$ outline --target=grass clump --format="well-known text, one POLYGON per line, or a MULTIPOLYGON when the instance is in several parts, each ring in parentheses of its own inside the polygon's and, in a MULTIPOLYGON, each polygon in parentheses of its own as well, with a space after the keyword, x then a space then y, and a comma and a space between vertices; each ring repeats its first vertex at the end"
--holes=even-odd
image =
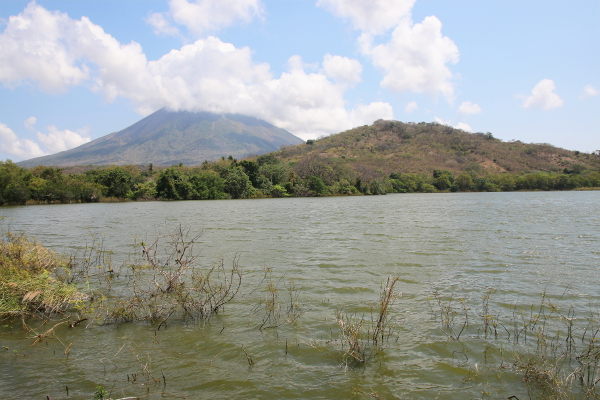
POLYGON ((380 288, 380 299, 372 313, 370 320, 361 315, 344 313, 340 310, 337 311, 335 317, 339 330, 339 339, 335 340, 339 345, 343 353, 341 357, 343 365, 347 366, 355 367, 363 365, 377 354, 383 350, 386 341, 391 334, 391 328, 389 322, 389 313, 394 302, 398 296, 393 289, 399 278, 397 277, 388 277, 386 283, 380 288))
POLYGON ((53 273, 61 269, 67 268, 67 262, 52 251, 24 235, 7 232, 0 239, 0 318, 37 313, 56 313, 64 311, 72 302, 80 298, 80 294, 74 286, 56 279, 53 273))

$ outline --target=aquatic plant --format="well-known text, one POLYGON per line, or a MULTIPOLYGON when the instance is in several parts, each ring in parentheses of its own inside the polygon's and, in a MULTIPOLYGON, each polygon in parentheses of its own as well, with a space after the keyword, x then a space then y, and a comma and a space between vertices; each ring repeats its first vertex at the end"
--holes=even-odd
POLYGON ((238 266, 238 258, 234 257, 231 267, 227 268, 222 257, 213 267, 201 268, 196 265, 197 256, 192 249, 203 233, 192 235, 190 228, 185 228, 180 225, 173 230, 167 229, 166 235, 159 235, 151 242, 147 243, 142 241, 138 246, 141 250, 142 255, 140 260, 127 266, 129 279, 125 286, 120 289, 118 295, 107 298, 104 313, 105 322, 123 322, 139 320, 161 320, 161 327, 174 313, 184 317, 197 318, 205 320, 216 314, 238 294, 242 281, 242 273, 238 266))
POLYGON ((394 301, 397 296, 394 290, 395 285, 399 279, 398 277, 388 277, 386 281, 382 286, 380 290, 380 298, 375 309, 371 313, 371 318, 367 319, 364 315, 359 315, 357 312, 350 314, 341 310, 336 311, 335 319, 339 328, 339 337, 331 340, 337 344, 341 350, 341 361, 345 367, 362 365, 383 350, 386 340, 391 335, 391 328, 389 322, 389 313, 394 301))

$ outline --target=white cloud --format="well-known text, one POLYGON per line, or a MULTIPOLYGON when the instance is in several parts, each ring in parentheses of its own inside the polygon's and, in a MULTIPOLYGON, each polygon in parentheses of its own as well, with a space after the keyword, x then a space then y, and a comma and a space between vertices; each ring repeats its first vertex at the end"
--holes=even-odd
POLYGON ((238 21, 249 22, 256 17, 260 17, 263 12, 263 6, 260 0, 169 0, 169 11, 165 13, 154 13, 149 16, 146 21, 153 27, 155 33, 162 35, 170 35, 175 36, 179 35, 179 29, 171 24, 169 20, 184 26, 193 34, 197 37, 200 37, 207 32, 214 32, 226 27, 230 26, 238 21))
POLYGON ((48 128, 49 133, 45 134, 38 132, 36 136, 48 151, 51 154, 67 150, 78 146, 88 142, 91 140, 88 133, 89 129, 85 128, 80 129, 76 132, 68 130, 58 130, 55 126, 51 125, 48 128))
POLYGON ((472 103, 468 101, 464 101, 459 107, 459 113, 464 115, 467 114, 480 114, 482 111, 480 106, 476 104, 472 103))
POLYGON ((417 103, 415 102, 417 101, 411 101, 406 105, 405 110, 406 113, 411 113, 415 111, 419 108, 417 103))
POLYGON ((463 130, 464 131, 468 132, 472 132, 472 130, 471 126, 465 123, 461 122, 459 122, 454 128, 463 130))
POLYGON ((382 71, 383 77, 380 83, 382 87, 397 92, 408 91, 433 95, 442 94, 449 103, 453 101, 454 94, 453 75, 446 65, 458 62, 459 52, 453 41, 441 33, 442 23, 434 16, 427 17, 420 23, 414 24, 411 17, 411 10, 416 0, 376 0, 372 1, 354 0, 318 0, 318 5, 323 7, 338 17, 350 20, 353 27, 361 31, 358 42, 361 52, 371 58, 373 65, 382 71), (375 44, 375 37, 389 31, 393 29, 390 39, 386 43, 375 44))
POLYGON ((357 60, 337 55, 333 56, 329 54, 325 54, 323 61, 323 68, 326 76, 331 77, 337 83, 350 86, 360 81, 363 68, 361 63, 357 60))
POLYGON ((32 1, 20 15, 10 17, 6 25, 4 32, 0 34, 0 81, 9 86, 13 86, 29 80, 38 82, 42 90, 50 92, 58 92, 63 91, 69 86, 78 84, 89 78, 89 68, 84 64, 78 62, 79 55, 73 48, 73 42, 77 37, 77 23, 69 18, 66 14, 57 12, 50 12, 32 1))
POLYGON ((379 102, 374 102, 368 105, 362 105, 351 111, 350 116, 351 126, 354 127, 361 125, 370 124, 379 119, 390 120, 394 118, 393 113, 393 109, 389 103, 379 102))
POLYGON ((596 89, 590 84, 585 87, 583 92, 579 97, 580 100, 583 100, 597 96, 600 92, 596 89))
MULTIPOLYGON (((73 148, 90 141, 91 139, 88 133, 89 128, 84 128, 80 129, 75 132, 70 130, 59 130, 54 126, 48 126, 48 133, 44 134, 40 132, 36 132, 36 136, 40 144, 30 139, 19 138, 11 128, 0 122, 0 151, 16 157, 19 160, 33 158, 55 153, 73 148)), ((37 119, 33 116, 26 119, 24 122, 25 127, 30 130, 35 131, 34 126, 37 119)))
MULTIPOLYGON (((17 85, 27 81, 37 82, 41 88, 65 88, 70 85, 83 82, 110 101, 120 97, 130 99, 141 114, 146 115, 162 107, 178 110, 242 113, 264 119, 306 139, 347 129, 382 118, 391 119, 393 114, 390 104, 377 102, 347 110, 344 99, 344 92, 349 84, 358 81, 362 67, 358 61, 338 56, 324 56, 322 72, 308 72, 300 56, 289 57, 289 70, 274 78, 268 64, 254 62, 250 48, 238 48, 215 37, 208 37, 169 52, 156 61, 148 61, 139 44, 134 42, 123 45, 85 17, 78 20, 71 19, 65 14, 51 13, 32 2, 18 18, 21 28, 16 29, 11 18, 4 34, 0 34, 0 43, 12 49, 8 57, 0 51, 0 76, 6 85, 17 85), (2 71, 6 68, 13 72, 11 61, 25 59, 36 66, 49 64, 50 74, 40 73, 44 68, 19 70, 17 77, 2 71), (64 65, 43 53, 39 53, 30 43, 43 43, 64 53, 64 65), (57 30, 52 36, 39 26, 57 26, 57 30), (74 81, 72 70, 86 72, 74 81)), ((86 136, 83 132, 62 131, 52 130, 38 139, 49 145, 51 138, 58 140, 55 149, 80 144, 86 136)), ((308 69, 319 71, 319 65, 308 69)))
POLYGON ((442 125, 451 126, 451 122, 449 121, 444 121, 440 118, 436 116, 434 118, 435 122, 436 122, 442 125))
POLYGON ((563 105, 563 101, 558 94, 555 93, 555 85, 553 80, 547 79, 542 79, 532 90, 532 94, 524 99, 523 104, 523 108, 538 108, 548 110, 557 108, 563 105))
POLYGON ((401 20, 410 16, 412 8, 416 0, 373 0, 369 1, 359 0, 318 0, 317 5, 326 9, 336 16, 345 19, 349 19, 354 28, 371 35, 378 35, 384 33, 398 24, 401 20))
POLYGON ((7 125, 0 123, 0 150, 3 152, 13 156, 16 156, 18 160, 42 156, 46 154, 45 152, 41 150, 38 144, 28 139, 19 139, 17 136, 7 125))
MULTIPOLYGON (((472 128, 468 124, 461 122, 460 122, 453 127, 456 129, 460 129, 467 132, 472 132, 472 128)), ((434 117, 435 122, 436 122, 442 125, 448 126, 452 126, 452 125, 451 121, 444 121, 440 118, 436 116, 437 117, 434 117)))
POLYGON ((154 33, 160 36, 179 36, 180 32, 178 28, 172 25, 167 19, 164 13, 153 13, 145 20, 153 29, 154 33))
POLYGON ((34 124, 36 123, 37 119, 36 117, 32 116, 28 118, 24 121, 24 123, 25 127, 29 130, 34 130, 34 124))
POLYGON ((446 98, 448 102, 452 102, 454 95, 454 86, 451 80, 454 76, 446 65, 457 63, 459 59, 458 48, 451 39, 442 35, 441 31, 442 23, 434 16, 429 16, 424 19, 422 23, 414 24, 409 20, 404 20, 396 26, 388 43, 373 46, 372 39, 362 36, 362 51, 371 57, 374 65, 383 71, 384 75, 380 86, 398 92, 408 91, 433 95, 440 93, 446 98))

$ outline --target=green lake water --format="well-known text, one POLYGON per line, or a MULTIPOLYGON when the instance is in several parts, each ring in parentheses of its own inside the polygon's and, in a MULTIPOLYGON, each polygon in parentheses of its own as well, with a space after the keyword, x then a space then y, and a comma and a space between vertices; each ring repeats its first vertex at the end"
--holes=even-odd
MULTIPOLYGON (((158 323, 82 324, 72 329, 61 324, 53 335, 34 345, 33 333, 22 330, 21 321, 3 321, 0 330, 0 394, 2 398, 47 399, 91 398, 99 384, 114 398, 133 396, 142 398, 239 399, 362 399, 371 394, 387 399, 528 398, 528 390, 521 374, 503 365, 501 352, 508 343, 518 313, 526 314, 545 297, 562 310, 572 309, 580 320, 597 315, 600 305, 600 192, 549 192, 418 194, 350 197, 55 205, 0 208, 4 228, 27 233, 58 252, 68 254, 79 251, 94 237, 102 237, 116 266, 129 261, 139 250, 133 243, 150 239, 180 224, 203 234, 194 249, 200 254, 196 264, 208 267, 222 260, 228 265, 236 258, 244 275, 240 293, 223 311, 206 322, 174 319, 157 330, 158 323), (343 363, 336 312, 370 318, 370 311, 379 298, 380 288, 388 276, 398 276, 397 298, 391 309, 389 339, 363 366, 343 363), (265 311, 260 306, 266 295, 263 277, 267 268, 282 300, 280 327, 259 330, 265 311), (489 306, 503 323, 496 338, 484 338, 482 297, 490 288, 495 290, 489 306), (438 318, 442 314, 434 291, 457 311, 453 327, 460 328, 467 313, 468 325, 457 341, 438 318), (302 312, 295 323, 285 323, 285 298, 292 283, 302 312)), ((40 332, 51 327, 53 323, 40 327, 41 321, 27 321, 40 332)))

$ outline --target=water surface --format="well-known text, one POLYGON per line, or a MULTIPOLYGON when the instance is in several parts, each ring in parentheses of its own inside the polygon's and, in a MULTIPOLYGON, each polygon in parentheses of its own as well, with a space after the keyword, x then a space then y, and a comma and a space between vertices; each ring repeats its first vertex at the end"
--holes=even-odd
POLYGON ((512 307, 538 304, 543 292, 582 313, 598 308, 600 296, 600 192, 503 193, 416 194, 350 197, 55 205, 0 208, 0 215, 12 230, 23 231, 63 254, 79 250, 95 235, 101 235, 116 264, 131 259, 139 250, 134 244, 181 224, 203 234, 196 249, 200 251, 199 265, 210 266, 222 258, 227 262, 237 257, 244 274, 244 286, 238 298, 209 323, 174 322, 157 332, 156 324, 138 323, 58 329, 56 336, 34 346, 19 324, 4 326, 1 331, 0 392, 7 398, 90 398, 97 384, 111 390, 114 398, 132 395, 148 398, 364 398, 365 393, 376 393, 384 398, 455 398, 458 390, 464 398, 481 398, 482 387, 497 396, 526 396, 526 389, 518 376, 507 375, 501 384, 468 381, 474 362, 486 346, 475 331, 457 342, 444 335, 431 310, 432 293, 436 289, 468 304, 473 318, 477 317, 482 295, 490 288, 497 289, 493 304, 509 314, 512 307), (385 349, 361 368, 347 368, 340 362, 336 334, 335 311, 368 313, 388 275, 401 277, 396 290, 402 293, 392 309, 393 331, 385 349), (304 312, 296 323, 259 331, 262 316, 257 308, 265 292, 258 286, 266 268, 271 269, 284 297, 286 285, 294 283, 304 312), (68 356, 63 345, 73 342, 68 356))

